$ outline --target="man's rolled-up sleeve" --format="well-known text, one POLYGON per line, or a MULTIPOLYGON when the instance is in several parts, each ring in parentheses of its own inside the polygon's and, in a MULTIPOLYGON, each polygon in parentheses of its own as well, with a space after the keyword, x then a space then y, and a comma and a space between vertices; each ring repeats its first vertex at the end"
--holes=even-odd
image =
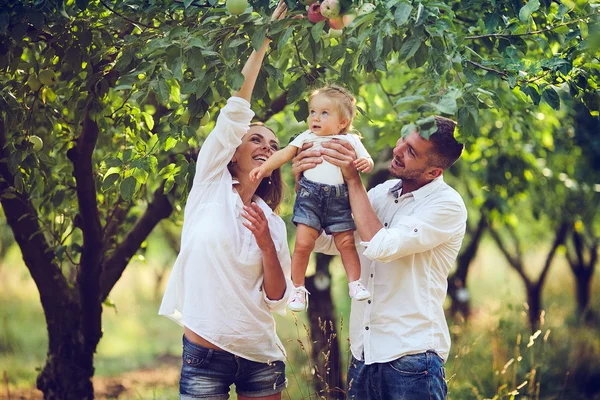
POLYGON ((386 263, 396 259, 428 251, 448 241, 456 235, 464 234, 467 214, 463 205, 457 202, 444 201, 429 205, 410 216, 398 216, 398 220, 394 222, 391 228, 383 228, 377 232, 369 242, 360 242, 366 248, 363 254, 371 260, 386 263))

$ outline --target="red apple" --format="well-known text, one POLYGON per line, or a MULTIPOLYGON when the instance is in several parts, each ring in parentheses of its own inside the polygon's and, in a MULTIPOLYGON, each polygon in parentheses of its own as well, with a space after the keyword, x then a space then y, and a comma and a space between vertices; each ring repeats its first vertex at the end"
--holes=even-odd
POLYGON ((309 6, 308 13, 308 20, 314 23, 318 23, 318 22, 326 20, 326 18, 321 14, 320 9, 320 4, 318 3, 314 3, 309 6))
POLYGON ((321 14, 325 17, 329 19, 337 17, 340 15, 341 7, 339 0, 323 0, 321 4, 321 9, 320 7, 321 14))
POLYGON ((342 16, 343 20, 344 26, 348 26, 349 25, 356 19, 357 15, 356 11, 353 10, 342 16))
POLYGON ((338 15, 337 17, 328 19, 328 23, 331 29, 340 30, 344 28, 343 17, 338 15))

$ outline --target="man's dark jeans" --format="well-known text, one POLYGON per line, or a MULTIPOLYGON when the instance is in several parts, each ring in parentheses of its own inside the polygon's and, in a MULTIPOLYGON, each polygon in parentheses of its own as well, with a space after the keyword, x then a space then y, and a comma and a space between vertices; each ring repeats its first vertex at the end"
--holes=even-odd
POLYGON ((347 384, 348 399, 353 400, 442 400, 447 398, 447 387, 445 379, 445 372, 442 359, 433 350, 418 354, 404 356, 386 363, 378 363, 367 365, 353 357, 348 371, 347 384))

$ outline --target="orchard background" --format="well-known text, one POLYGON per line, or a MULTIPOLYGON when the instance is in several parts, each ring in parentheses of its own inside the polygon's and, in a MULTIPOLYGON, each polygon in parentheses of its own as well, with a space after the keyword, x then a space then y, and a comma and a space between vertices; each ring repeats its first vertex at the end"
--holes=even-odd
MULTIPOLYGON (((435 130, 434 113, 457 119, 466 151, 463 159, 445 174, 445 179, 461 193, 469 207, 469 227, 456 268, 449 280, 448 316, 455 345, 447 365, 451 399, 499 398, 587 399, 600 397, 600 326, 597 265, 600 236, 600 18, 598 1, 413 1, 393 0, 370 3, 341 1, 338 5, 345 26, 333 32, 330 21, 311 22, 307 5, 288 0, 290 19, 269 23, 271 1, 251 1, 241 15, 234 5, 215 0, 123 1, 0 0, 0 201, 5 222, 0 228, 0 370, 3 376, 0 395, 77 400, 94 397, 94 385, 102 387, 97 397, 142 398, 176 398, 179 328, 155 313, 177 248, 183 208, 194 172, 194 158, 227 97, 242 84, 241 64, 268 34, 273 41, 255 90, 252 109, 279 134, 282 144, 304 129, 309 89, 325 82, 342 82, 357 96, 360 113, 355 124, 376 161, 376 171, 364 177, 367 187, 386 180, 391 144, 416 127, 425 137, 435 130), (126 377, 135 369, 156 380, 137 385, 126 377), (98 377, 117 379, 110 391, 98 377)), ((305 319, 278 318, 278 328, 290 354, 288 398, 343 398, 347 350, 348 307, 339 260, 319 256, 314 258, 314 273, 308 282, 316 293, 305 319)), ((281 215, 289 222, 294 192, 289 189, 281 215)), ((283 168, 289 188, 294 186, 288 166, 283 168)), ((290 244, 295 230, 289 225, 290 244)))

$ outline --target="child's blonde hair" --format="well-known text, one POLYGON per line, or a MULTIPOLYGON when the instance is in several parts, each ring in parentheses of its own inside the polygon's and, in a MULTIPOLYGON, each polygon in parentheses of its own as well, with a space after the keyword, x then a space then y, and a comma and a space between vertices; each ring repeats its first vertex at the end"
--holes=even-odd
POLYGON ((338 107, 337 107, 343 119, 347 119, 348 123, 339 134, 344 134, 352 130, 352 122, 356 115, 357 108, 356 107, 356 100, 352 94, 345 88, 341 86, 333 84, 330 84, 313 91, 309 98, 309 103, 317 95, 324 95, 331 99, 335 100, 338 107))

